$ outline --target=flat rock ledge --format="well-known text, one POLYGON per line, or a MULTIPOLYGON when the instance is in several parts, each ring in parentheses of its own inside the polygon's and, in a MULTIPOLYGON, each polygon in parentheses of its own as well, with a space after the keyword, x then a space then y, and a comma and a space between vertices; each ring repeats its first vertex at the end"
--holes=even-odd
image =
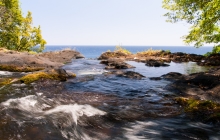
POLYGON ((47 52, 39 54, 31 54, 27 52, 18 52, 14 51, 4 50, 5 51, 0 51, 0 70, 4 71, 19 72, 29 72, 42 70, 47 69, 55 69, 59 68, 65 64, 71 62, 72 59, 84 58, 79 52, 72 50, 64 50, 56 52, 47 52))
MULTIPOLYGON (((126 61, 133 61, 145 63, 148 65, 149 61, 150 60, 152 60, 169 63, 172 61, 176 63, 189 62, 189 61, 194 62, 195 62, 199 65, 204 66, 220 66, 220 54, 213 54, 207 57, 203 56, 204 55, 190 54, 180 52, 172 53, 164 51, 159 52, 154 54, 144 54, 140 52, 141 53, 133 54, 126 54, 122 52, 105 52, 100 55, 98 59, 99 60, 118 59, 120 59, 126 61)), ((154 65, 158 67, 158 63, 154 65)), ((162 62, 160 66, 163 65, 162 62)), ((149 65, 150 67, 151 65, 151 64, 149 65)))

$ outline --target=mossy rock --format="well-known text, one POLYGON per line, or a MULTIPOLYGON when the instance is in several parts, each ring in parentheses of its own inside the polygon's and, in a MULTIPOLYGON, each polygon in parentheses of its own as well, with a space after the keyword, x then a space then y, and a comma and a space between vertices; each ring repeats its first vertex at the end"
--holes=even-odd
POLYGON ((51 70, 47 72, 38 72, 26 75, 21 78, 20 77, 20 81, 26 84, 28 84, 38 80, 42 78, 49 79, 57 80, 61 81, 65 81, 68 79, 66 78, 71 78, 76 77, 76 75, 72 73, 73 74, 67 74, 65 70, 59 69, 57 70, 51 70))
POLYGON ((219 122, 220 120, 220 104, 216 103, 212 101, 206 100, 199 100, 186 98, 180 97, 179 97, 174 100, 178 101, 176 102, 180 104, 184 107, 185 114, 186 113, 192 118, 196 120, 198 119, 202 121, 210 122, 219 122))
POLYGON ((14 82, 15 79, 11 78, 3 78, 5 79, 1 79, 0 82, 0 87, 3 86, 11 84, 13 82, 14 82))
POLYGON ((43 70, 45 68, 39 67, 21 67, 13 65, 0 65, 0 70, 14 72, 30 72, 43 70))

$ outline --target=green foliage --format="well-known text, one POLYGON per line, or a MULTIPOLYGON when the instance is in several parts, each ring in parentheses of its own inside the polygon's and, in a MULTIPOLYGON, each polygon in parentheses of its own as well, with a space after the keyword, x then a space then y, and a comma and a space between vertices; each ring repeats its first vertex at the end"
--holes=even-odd
POLYGON ((220 22, 219 23, 220 15, 220 0, 163 0, 163 8, 164 8, 170 11, 164 15, 168 17, 168 22, 170 22, 174 23, 180 21, 185 21, 188 23, 192 24, 188 35, 184 36, 184 42, 188 44, 193 43, 196 47, 200 47, 201 46, 205 43, 214 43, 216 47, 220 41, 220 30, 219 26, 220 22))
POLYGON ((220 45, 216 45, 218 46, 214 46, 212 50, 212 52, 208 52, 204 55, 206 56, 210 56, 212 54, 219 54, 220 52, 220 45))
POLYGON ((3 47, 11 50, 24 51, 31 51, 42 52, 44 49, 46 42, 42 37, 41 32, 40 26, 38 27, 32 27, 32 19, 31 12, 28 12, 27 16, 25 17, 22 16, 22 12, 20 8, 19 1, 20 0, 0 0, 0 47, 3 47), (36 49, 33 49, 33 48, 38 45, 40 46, 36 49))

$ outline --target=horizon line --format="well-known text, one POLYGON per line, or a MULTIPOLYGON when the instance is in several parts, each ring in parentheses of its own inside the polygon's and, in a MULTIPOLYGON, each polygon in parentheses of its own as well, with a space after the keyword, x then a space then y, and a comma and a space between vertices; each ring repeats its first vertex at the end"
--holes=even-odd
MULTIPOLYGON (((79 46, 83 47, 87 46, 96 47, 104 47, 109 46, 110 47, 115 46, 130 47, 193 47, 197 48, 195 46, 191 46, 187 45, 183 46, 185 45, 58 45, 48 44, 44 46, 70 46, 68 47, 75 46, 79 46)), ((212 46, 200 46, 203 47, 214 47, 212 46)), ((200 48, 199 46, 198 48, 200 48)))

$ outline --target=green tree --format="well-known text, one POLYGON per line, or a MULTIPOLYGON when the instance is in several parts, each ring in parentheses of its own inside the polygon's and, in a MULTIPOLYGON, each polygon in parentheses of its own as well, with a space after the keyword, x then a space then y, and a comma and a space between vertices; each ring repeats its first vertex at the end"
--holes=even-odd
POLYGON ((195 47, 199 47, 205 44, 209 44, 213 43, 214 45, 213 51, 214 49, 216 54, 220 51, 216 52, 216 50, 220 50, 220 43, 219 45, 220 39, 220 8, 220 0, 163 0, 163 8, 164 8, 170 11, 164 15, 168 17, 168 22, 170 22, 174 23, 180 21, 185 21, 190 24, 192 24, 192 25, 188 34, 188 35, 184 36, 184 42, 188 44, 189 44, 193 43, 195 47))
POLYGON ((24 51, 30 51, 34 50, 35 51, 40 52, 44 49, 46 42, 42 37, 40 27, 32 27, 32 19, 31 12, 28 12, 27 16, 25 17, 22 16, 21 9, 19 4, 19 0, 0 0, 0 47, 3 47, 11 50, 24 51), (38 46, 37 48, 34 46, 38 46))

